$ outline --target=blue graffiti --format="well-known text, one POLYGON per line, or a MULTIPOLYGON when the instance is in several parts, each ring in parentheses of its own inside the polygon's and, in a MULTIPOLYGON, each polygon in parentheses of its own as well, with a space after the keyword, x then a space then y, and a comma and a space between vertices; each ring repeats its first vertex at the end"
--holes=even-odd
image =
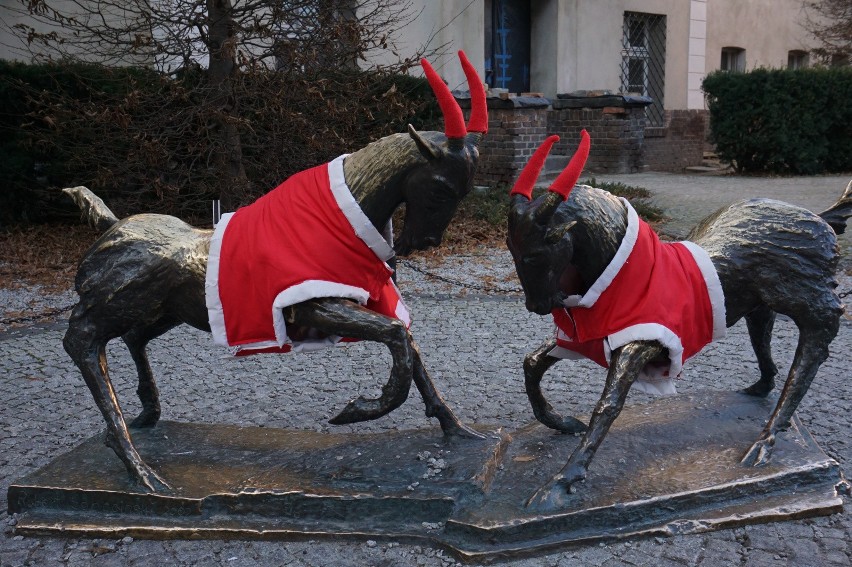
POLYGON ((511 75, 508 73, 512 56, 508 51, 508 37, 511 30, 506 19, 506 13, 502 5, 499 8, 499 27, 495 30, 499 40, 500 48, 495 55, 495 66, 497 70, 495 80, 497 88, 508 88, 508 84, 512 79, 511 75))

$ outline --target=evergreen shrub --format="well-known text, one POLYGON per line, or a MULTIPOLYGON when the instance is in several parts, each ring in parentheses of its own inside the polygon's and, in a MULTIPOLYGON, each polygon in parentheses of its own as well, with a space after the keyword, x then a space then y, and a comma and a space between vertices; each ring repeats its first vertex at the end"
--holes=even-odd
POLYGON ((707 98, 710 114, 710 140, 715 144, 718 155, 731 163, 738 172, 750 173, 805 174, 852 171, 852 68, 809 68, 796 70, 778 69, 759 69, 746 73, 715 72, 705 78, 702 86, 707 98))

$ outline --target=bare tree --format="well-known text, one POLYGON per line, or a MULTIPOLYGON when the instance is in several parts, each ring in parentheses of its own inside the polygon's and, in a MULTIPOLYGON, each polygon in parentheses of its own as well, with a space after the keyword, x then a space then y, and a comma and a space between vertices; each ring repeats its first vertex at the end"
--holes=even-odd
POLYGON ((807 21, 807 27, 820 42, 821 46, 813 50, 814 54, 824 62, 833 65, 844 65, 849 63, 852 52, 852 0, 815 0, 806 2, 806 6, 808 10, 807 21))
MULTIPOLYGON (((258 95, 272 105, 259 91, 264 81, 276 82, 269 95, 281 93, 283 80, 320 93, 335 82, 328 75, 353 70, 357 65, 381 73, 406 71, 420 53, 381 68, 367 64, 374 49, 389 50, 388 38, 416 17, 408 0, 19 0, 17 5, 8 4, 0 10, 28 15, 28 21, 12 25, 34 59, 90 62, 107 65, 146 66, 171 79, 181 80, 188 76, 201 76, 203 80, 183 83, 184 95, 194 100, 193 120, 201 120, 215 138, 207 140, 205 165, 215 167, 224 208, 232 209, 248 200, 253 192, 245 161, 244 135, 251 132, 252 124, 241 107, 256 108, 258 95)), ((174 122, 163 124, 164 115, 152 114, 144 125, 135 125, 139 136, 156 139, 166 135, 162 128, 185 129, 187 116, 170 116, 174 122)), ((162 106, 167 107, 170 100, 162 100, 162 106)))

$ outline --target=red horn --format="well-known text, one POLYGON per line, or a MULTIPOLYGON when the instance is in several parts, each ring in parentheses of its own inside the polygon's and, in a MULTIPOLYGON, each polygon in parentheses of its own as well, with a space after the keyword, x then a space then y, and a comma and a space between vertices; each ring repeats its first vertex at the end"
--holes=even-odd
POLYGON ((443 114, 445 126, 445 134, 448 139, 455 139, 464 138, 466 134, 463 114, 461 109, 447 86, 425 58, 421 62, 421 63, 429 83, 438 100, 438 102, 443 114))
POLYGON ((471 112, 470 119, 467 125, 467 131, 486 134, 488 129, 488 121, 486 101, 486 95, 483 83, 475 69, 463 51, 459 50, 458 55, 467 80, 468 85, 471 95, 471 112))
POLYGON ((551 135, 546 139, 534 153, 524 168, 509 195, 522 195, 531 201, 533 188, 544 165, 552 146, 560 139, 558 135, 551 135))
POLYGON ((581 140, 577 150, 568 165, 550 186, 549 191, 556 193, 567 199, 570 193, 580 176, 587 160, 590 150, 590 136, 584 128, 581 133, 581 140))

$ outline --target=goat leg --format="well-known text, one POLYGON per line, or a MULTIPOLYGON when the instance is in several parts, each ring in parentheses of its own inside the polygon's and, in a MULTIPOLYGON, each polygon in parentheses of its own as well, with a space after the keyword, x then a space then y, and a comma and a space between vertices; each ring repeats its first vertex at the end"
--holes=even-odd
POLYGON ((423 364, 419 348, 412 338, 410 342, 414 355, 414 369, 413 378, 426 407, 426 415, 438 419, 443 432, 446 436, 451 437, 478 439, 485 439, 484 435, 474 430, 460 421, 438 392, 423 364))
POLYGON ((138 379, 137 394, 140 400, 142 409, 139 415, 129 423, 129 428, 145 428, 154 427, 160 418, 161 412, 159 400, 159 393, 146 352, 147 343, 154 338, 163 334, 180 323, 170 320, 163 320, 151 325, 141 325, 132 329, 123 335, 122 339, 127 347, 136 366, 138 379))
POLYGON ((741 460, 742 464, 748 466, 760 466, 769 462, 777 433, 789 428, 793 415, 808 389, 820 366, 827 358, 829 354, 828 346, 839 331, 839 317, 835 314, 829 313, 819 318, 815 310, 807 316, 808 322, 803 324, 802 319, 794 320, 799 328, 799 341, 792 365, 776 406, 770 418, 757 441, 746 451, 741 460))
POLYGON ((622 409, 630 388, 642 369, 647 363, 661 355, 665 348, 655 341, 635 341, 613 351, 604 390, 592 414, 588 429, 562 469, 528 499, 526 507, 544 511, 554 510, 564 505, 567 494, 573 490, 575 484, 585 479, 588 467, 602 441, 622 409))
POLYGON ((298 325, 313 328, 322 333, 384 343, 390 351, 393 361, 390 376, 379 398, 369 399, 362 396, 349 401, 345 408, 328 422, 337 425, 346 424, 376 419, 383 416, 397 408, 407 399, 412 380, 413 362, 413 351, 410 347, 410 334, 402 321, 372 311, 349 300, 336 298, 324 298, 300 303, 291 307, 288 318, 298 325))
POLYGON ((149 491, 154 492, 170 489, 169 485, 150 467, 144 462, 133 445, 108 373, 105 350, 106 340, 99 338, 95 328, 85 322, 85 318, 74 312, 71 317, 68 330, 63 340, 64 347, 82 373, 84 380, 105 420, 107 427, 105 442, 124 463, 131 480, 138 483, 149 491))
POLYGON ((778 371, 771 354, 771 338, 777 314, 767 306, 763 304, 745 316, 751 343, 755 352, 761 376, 758 381, 743 390, 744 394, 760 397, 765 397, 775 388, 775 377, 778 371))
POLYGON ((554 410, 550 403, 546 400, 540 387, 541 381, 546 371, 556 363, 559 359, 548 354, 556 345, 556 339, 549 339, 537 349, 525 357, 524 364, 525 387, 528 398, 534 414, 537 420, 549 428, 565 433, 583 433, 587 428, 585 424, 573 417, 564 417, 554 410))

